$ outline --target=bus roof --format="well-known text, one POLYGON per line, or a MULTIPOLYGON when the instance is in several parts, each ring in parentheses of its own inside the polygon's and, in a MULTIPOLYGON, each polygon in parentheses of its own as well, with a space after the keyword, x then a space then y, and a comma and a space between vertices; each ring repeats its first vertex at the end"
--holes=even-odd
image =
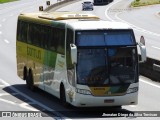
POLYGON ((65 23, 66 24, 72 28, 79 30, 88 30, 93 29, 91 30, 98 29, 128 29, 132 28, 130 26, 126 24, 121 22, 117 22, 107 21, 100 20, 100 18, 92 14, 69 12, 53 12, 49 13, 45 12, 40 12, 36 13, 25 13, 20 15, 19 18, 22 19, 24 18, 25 20, 27 19, 31 21, 36 21, 40 23, 43 22, 43 23, 47 23, 51 25, 52 25, 54 21, 61 23, 65 23))
POLYGON ((124 23, 120 22, 105 21, 99 20, 101 21, 80 21, 82 22, 75 21, 67 22, 72 28, 80 30, 88 30, 92 29, 93 30, 102 29, 106 30, 104 29, 130 29, 132 28, 128 25, 124 23))
POLYGON ((98 21, 99 17, 98 16, 91 14, 85 13, 71 12, 49 12, 51 13, 45 12, 40 12, 36 13, 24 13, 19 15, 22 16, 33 18, 41 19, 56 20, 61 20, 76 19, 97 19, 98 21))

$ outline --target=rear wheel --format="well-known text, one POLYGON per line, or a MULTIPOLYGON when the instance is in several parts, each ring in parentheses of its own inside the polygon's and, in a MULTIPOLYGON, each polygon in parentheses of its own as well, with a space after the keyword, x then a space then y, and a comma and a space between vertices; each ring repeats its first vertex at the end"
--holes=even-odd
POLYGON ((26 83, 28 88, 32 90, 30 91, 34 91, 35 89, 33 78, 33 74, 31 69, 30 68, 27 78, 26 83))
POLYGON ((28 70, 27 72, 27 67, 24 67, 23 72, 23 80, 26 80, 27 78, 27 74, 28 70))

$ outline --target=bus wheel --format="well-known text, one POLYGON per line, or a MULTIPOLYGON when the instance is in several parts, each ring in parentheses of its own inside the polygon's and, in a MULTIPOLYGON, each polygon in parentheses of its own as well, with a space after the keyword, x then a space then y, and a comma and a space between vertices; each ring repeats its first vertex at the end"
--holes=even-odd
POLYGON ((31 69, 30 68, 26 82, 28 87, 30 87, 28 88, 32 90, 30 91, 34 91, 35 89, 34 83, 33 80, 33 74, 31 69))
POLYGON ((69 105, 66 100, 65 90, 63 85, 61 83, 60 90, 60 99, 62 103, 62 105, 66 108, 68 108, 69 105))
POLYGON ((27 74, 28 70, 27 72, 27 67, 24 67, 23 72, 23 80, 27 80, 27 74))
POLYGON ((30 88, 30 79, 28 75, 27 74, 26 81, 26 85, 29 90, 30 88))

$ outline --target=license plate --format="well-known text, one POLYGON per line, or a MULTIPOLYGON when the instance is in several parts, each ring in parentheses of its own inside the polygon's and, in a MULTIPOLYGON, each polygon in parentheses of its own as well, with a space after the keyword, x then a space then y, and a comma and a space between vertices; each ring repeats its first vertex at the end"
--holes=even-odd
POLYGON ((113 103, 114 101, 114 99, 108 99, 104 100, 104 103, 113 103))

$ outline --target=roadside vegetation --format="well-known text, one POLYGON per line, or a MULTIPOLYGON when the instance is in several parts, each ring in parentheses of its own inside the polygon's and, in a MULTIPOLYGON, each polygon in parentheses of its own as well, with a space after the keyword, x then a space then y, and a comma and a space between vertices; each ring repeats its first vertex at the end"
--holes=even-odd
POLYGON ((131 4, 132 7, 135 7, 144 6, 156 4, 160 4, 160 0, 134 0, 131 4))
POLYGON ((3 3, 16 1, 17 0, 0 0, 0 4, 3 3))

